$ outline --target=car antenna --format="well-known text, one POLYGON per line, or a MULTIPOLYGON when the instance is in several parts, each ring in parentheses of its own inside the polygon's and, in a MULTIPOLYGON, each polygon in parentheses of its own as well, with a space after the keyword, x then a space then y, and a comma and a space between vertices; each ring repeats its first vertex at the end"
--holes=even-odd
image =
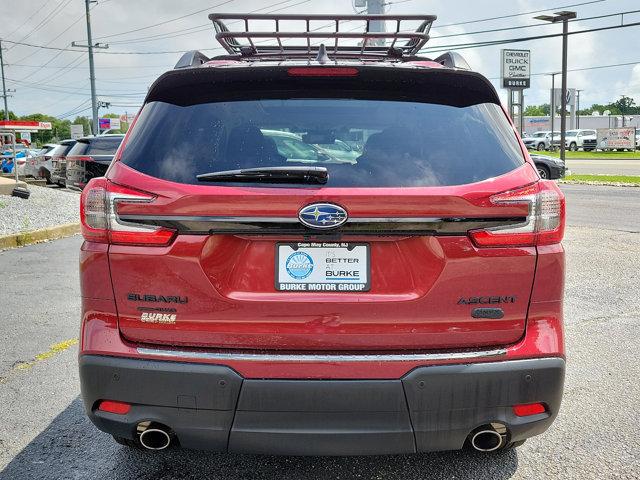
POLYGON ((321 64, 325 64, 329 62, 330 60, 327 53, 325 44, 321 43, 319 47, 316 59, 317 62, 321 64))

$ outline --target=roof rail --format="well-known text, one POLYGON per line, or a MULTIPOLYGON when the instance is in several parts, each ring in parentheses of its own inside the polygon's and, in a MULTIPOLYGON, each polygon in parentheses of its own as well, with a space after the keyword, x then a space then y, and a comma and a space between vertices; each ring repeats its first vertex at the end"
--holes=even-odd
POLYGON ((312 44, 312 40, 330 40, 333 45, 327 45, 327 54, 334 56, 354 58, 381 59, 415 55, 428 41, 430 28, 437 17, 433 15, 296 15, 246 14, 210 14, 209 18, 213 23, 216 33, 216 39, 229 54, 250 58, 271 57, 294 57, 309 58, 316 57, 320 46, 318 42, 312 44), (396 27, 390 31, 372 31, 372 22, 388 22, 396 27), (290 26, 293 21, 299 23, 302 28, 297 31, 282 31, 281 27, 283 22, 290 26), (362 32, 351 29, 340 29, 350 22, 362 25, 362 32), (421 22, 415 30, 402 30, 408 21, 421 22), (241 24, 243 28, 237 31, 231 31, 225 22, 241 24), (293 45, 284 45, 283 40, 301 39, 303 44, 293 45), (359 41, 357 45, 340 45, 341 40, 359 41), (273 29, 264 31, 265 25, 272 21, 273 29), (326 24, 318 25, 317 21, 326 21, 326 24), (251 30, 255 26, 260 26, 260 30, 251 30), (324 30, 325 27, 334 27, 330 30, 324 30), (264 44, 272 39, 272 44, 264 44))
POLYGON ((463 69, 467 70, 471 70, 470 66, 464 58, 463 56, 456 52, 449 51, 437 57, 433 61, 441 64, 446 67, 463 69))
POLYGON ((185 52, 179 60, 174 67, 174 69, 188 68, 202 65, 210 60, 207 56, 196 50, 185 52))

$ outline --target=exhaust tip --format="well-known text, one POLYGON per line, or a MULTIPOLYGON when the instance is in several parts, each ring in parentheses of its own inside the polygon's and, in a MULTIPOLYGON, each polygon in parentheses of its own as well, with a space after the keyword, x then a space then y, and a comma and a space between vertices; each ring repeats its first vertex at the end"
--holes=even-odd
POLYGON ((139 439, 142 446, 149 450, 162 450, 166 448, 170 445, 171 441, 171 437, 168 432, 162 429, 158 428, 147 428, 140 434, 139 439))
POLYGON ((484 429, 476 432, 471 438, 471 444, 475 450, 483 452, 489 452, 497 450, 503 446, 504 440, 503 436, 495 430, 489 429, 484 429))

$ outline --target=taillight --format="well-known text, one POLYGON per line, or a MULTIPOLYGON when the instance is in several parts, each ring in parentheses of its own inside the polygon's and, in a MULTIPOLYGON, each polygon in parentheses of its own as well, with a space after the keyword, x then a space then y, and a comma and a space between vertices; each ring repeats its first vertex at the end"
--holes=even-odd
POLYGON ((108 182, 105 178, 99 177, 90 180, 82 192, 80 209, 81 229, 83 236, 87 241, 112 244, 129 245, 162 246, 168 245, 175 235, 175 231, 167 228, 135 225, 120 221, 117 212, 118 203, 148 203, 156 199, 153 195, 124 187, 108 182))
POLYGON ((564 236, 565 220, 565 197, 554 182, 544 180, 519 189, 493 195, 489 200, 496 205, 505 205, 524 204, 528 206, 529 212, 525 220, 520 224, 503 227, 497 227, 475 230, 469 232, 471 238, 477 246, 484 247, 529 246, 559 244, 564 236))
POLYGON ((322 77, 330 77, 347 76, 349 77, 356 76, 360 73, 357 68, 347 67, 294 67, 287 70, 289 76, 299 76, 322 77))
POLYGON ((93 157, 89 156, 68 156, 67 159, 67 161, 95 161, 93 157))

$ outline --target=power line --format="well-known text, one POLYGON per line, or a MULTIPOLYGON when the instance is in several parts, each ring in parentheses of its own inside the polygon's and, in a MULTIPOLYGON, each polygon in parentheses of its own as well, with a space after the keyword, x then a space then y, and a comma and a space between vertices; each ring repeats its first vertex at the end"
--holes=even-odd
POLYGON ((236 0, 226 0, 226 1, 213 5, 203 9, 168 20, 144 27, 139 28, 127 31, 96 37, 97 41, 99 39, 110 38, 116 36, 118 36, 145 30, 183 19, 203 12, 226 4, 231 3, 236 0))
MULTIPOLYGON (((536 23, 538 24, 533 24, 510 27, 497 28, 471 32, 441 35, 431 38, 434 40, 441 38, 445 38, 481 34, 523 29, 544 26, 549 26, 549 23, 536 23)), ((630 14, 640 13, 640 10, 632 10, 609 14, 575 19, 570 21, 569 23, 586 21, 627 15, 630 14)))
MULTIPOLYGON (((15 81, 17 80, 7 78, 8 81, 14 84, 19 85, 23 88, 41 90, 56 93, 60 93, 69 94, 73 93, 76 95, 88 95, 88 92, 81 92, 74 88, 55 85, 50 85, 15 81)), ((125 93, 117 92, 110 92, 108 93, 104 92, 100 95, 116 97, 141 97, 146 96, 146 92, 125 93)))
POLYGON ((86 99, 85 100, 81 102, 81 103, 72 109, 64 112, 58 115, 55 115, 58 117, 65 116, 70 113, 74 112, 76 110, 81 108, 89 102, 91 100, 86 99))
MULTIPOLYGON (((20 43, 26 39, 32 35, 39 30, 49 22, 63 10, 72 0, 66 0, 66 4, 64 0, 60 0, 60 1, 49 14, 46 15, 44 19, 39 22, 29 33, 20 39, 20 43)), ((15 47, 15 45, 7 49, 9 50, 15 47)))
MULTIPOLYGON (((639 61, 612 64, 591 66, 587 67, 569 69, 566 71, 571 72, 586 71, 611 68, 627 66, 634 66, 640 64, 640 59, 639 61)), ((542 72, 538 73, 531 73, 531 76, 546 76, 550 75, 556 72, 542 72)), ((492 77, 488 80, 500 80, 502 77, 492 77)))
MULTIPOLYGON (((143 65, 137 66, 133 65, 129 66, 122 66, 118 65, 110 66, 96 66, 95 69, 125 69, 158 68, 171 68, 170 64, 165 64, 161 65, 143 65)), ((42 66, 38 65, 29 65, 23 64, 9 63, 5 62, 5 64, 13 67, 34 68, 38 68, 42 66)), ((64 66, 48 66, 42 68, 57 69, 64 69, 68 67, 64 66)), ((71 69, 81 68, 75 66, 71 69)), ((85 53, 83 52, 77 51, 80 53, 85 53)))
POLYGON ((519 13, 473 20, 433 26, 432 29, 442 28, 454 26, 473 24, 477 23, 510 18, 521 16, 525 16, 537 13, 550 11, 553 10, 558 10, 597 3, 601 3, 608 0, 592 0, 585 2, 577 3, 555 7, 551 7, 543 9, 519 13))
POLYGON ((41 12, 41 6, 34 11, 27 19, 12 31, 10 33, 6 34, 6 37, 9 38, 23 27, 35 16, 39 13, 41 12))
MULTIPOLYGON (((162 34, 158 34, 142 37, 110 42, 111 45, 138 43, 144 43, 156 40, 159 40, 189 35, 205 31, 211 31, 212 27, 211 22, 162 34)), ((256 13, 282 4, 290 2, 294 0, 285 0, 248 12, 249 13, 256 13)), ((303 0, 296 3, 268 12, 269 13, 273 13, 298 6, 302 4, 307 3, 312 0, 303 0)), ((242 22, 239 21, 228 22, 227 25, 231 25, 242 22)), ((222 49, 222 47, 216 47, 216 49, 222 49)))
MULTIPOLYGON (((479 42, 474 42, 457 44, 441 45, 435 47, 423 49, 422 52, 431 53, 452 50, 459 50, 477 48, 514 43, 559 37, 563 36, 563 33, 559 33, 555 34, 551 34, 525 37, 513 38, 502 40, 479 42)), ((627 24, 610 26, 606 27, 600 27, 570 32, 566 35, 575 35, 630 27, 639 26, 640 22, 635 22, 627 24)))
MULTIPOLYGON (((44 44, 45 47, 50 45, 64 34, 79 22, 85 18, 84 14, 79 17, 66 28, 55 37, 48 42, 44 44)), ((61 51, 52 57, 44 64, 37 70, 29 74, 32 75, 36 73, 41 69, 47 66, 57 58, 65 52, 61 51)), ((33 52, 17 61, 14 63, 19 63, 31 57, 39 52, 41 49, 40 47, 37 51, 33 52)), ((91 7, 92 10, 97 4, 91 7)))

